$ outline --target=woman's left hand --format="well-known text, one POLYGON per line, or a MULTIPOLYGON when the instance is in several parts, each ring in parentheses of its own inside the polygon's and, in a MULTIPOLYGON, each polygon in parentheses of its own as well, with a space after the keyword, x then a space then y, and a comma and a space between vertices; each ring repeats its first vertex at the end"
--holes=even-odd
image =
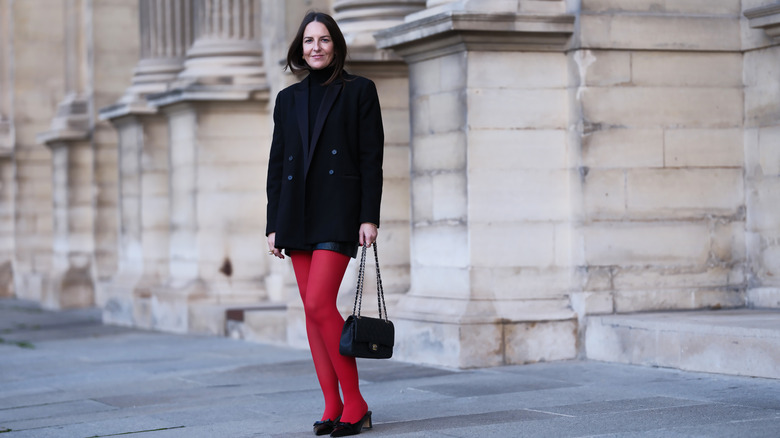
POLYGON ((359 244, 362 246, 369 246, 375 242, 378 234, 377 227, 374 223, 364 223, 360 225, 359 236, 359 244))

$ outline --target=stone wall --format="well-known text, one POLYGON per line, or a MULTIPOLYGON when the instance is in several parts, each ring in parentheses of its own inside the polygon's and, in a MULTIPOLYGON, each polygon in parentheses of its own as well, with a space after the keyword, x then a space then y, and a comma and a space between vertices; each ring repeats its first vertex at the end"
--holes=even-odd
MULTIPOLYGON (((41 301, 51 308, 95 304, 104 309, 105 322, 170 331, 225 334, 228 312, 258 312, 245 320, 257 325, 257 340, 305 346, 303 316, 289 262, 273 260, 264 253, 265 177, 275 94, 298 79, 282 70, 288 43, 307 9, 331 11, 342 24, 351 50, 347 69, 375 80, 382 104, 386 137, 385 186, 379 242, 390 313, 398 328, 398 359, 460 368, 583 357, 583 330, 588 315, 729 307, 780 307, 780 168, 779 45, 780 3, 763 0, 517 0, 464 0, 334 1, 212 0, 225 8, 205 8, 205 0, 61 1, 0 1, 0 295, 41 301), (210 14, 230 10, 220 21, 210 14), (59 54, 47 60, 36 53, 59 54), (224 30, 210 25, 231 22, 224 30)), ((350 310, 356 266, 352 263, 343 282, 339 305, 350 310)))
POLYGON ((580 144, 579 170, 582 194, 582 218, 576 250, 580 254, 584 295, 575 299, 585 313, 602 313, 676 309, 734 307, 744 305, 744 259, 745 195, 742 178, 743 158, 742 117, 742 56, 739 37, 740 1, 696 2, 668 2, 660 8, 656 2, 583 1, 576 49, 570 52, 575 120, 580 144))
POLYGON ((13 273, 13 266, 15 242, 14 235, 14 163, 13 156, 14 134, 14 125, 11 118, 13 114, 13 74, 10 61, 13 53, 13 42, 12 12, 8 0, 1 0, 0 5, 0 297, 14 296, 13 273))
POLYGON ((14 239, 15 249, 13 258, 15 295, 20 298, 42 301, 45 291, 49 286, 48 274, 52 267, 52 163, 50 153, 45 146, 36 142, 36 135, 47 129, 56 109, 56 104, 64 95, 64 59, 55 56, 46 60, 45 68, 41 68, 42 61, 36 53, 62 54, 64 2, 55 2, 44 8, 34 2, 17 2, 4 2, 12 17, 13 58, 7 63, 13 74, 12 90, 14 105, 12 109, 15 133, 14 144, 15 189, 13 208, 15 212, 14 229, 14 239))
POLYGON ((778 275, 780 264, 780 146, 780 108, 777 104, 780 98, 780 87, 775 75, 780 64, 780 48, 775 27, 780 15, 780 3, 775 2, 767 6, 767 2, 751 0, 742 2, 749 20, 743 21, 744 45, 744 68, 743 73, 745 104, 744 120, 745 168, 745 181, 747 212, 746 237, 747 262, 748 304, 754 307, 780 307, 780 279, 778 275))

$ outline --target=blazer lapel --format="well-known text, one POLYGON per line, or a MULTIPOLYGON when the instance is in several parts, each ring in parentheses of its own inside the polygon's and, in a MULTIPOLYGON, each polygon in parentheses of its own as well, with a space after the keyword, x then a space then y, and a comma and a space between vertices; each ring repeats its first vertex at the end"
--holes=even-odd
POLYGON ((316 146, 323 129, 325 121, 342 88, 342 81, 339 79, 330 84, 326 90, 315 121, 314 128, 309 149, 312 152, 307 156, 305 156, 305 166, 304 175, 307 175, 316 146))
POLYGON ((300 82, 294 93, 295 105, 298 125, 301 138, 301 143, 303 150, 304 163, 307 163, 309 159, 309 137, 308 106, 308 82, 309 78, 308 77, 300 82))

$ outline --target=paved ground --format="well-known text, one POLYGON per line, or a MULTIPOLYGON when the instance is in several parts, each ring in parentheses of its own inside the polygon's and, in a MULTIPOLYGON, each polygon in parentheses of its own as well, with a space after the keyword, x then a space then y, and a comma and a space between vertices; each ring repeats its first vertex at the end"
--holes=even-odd
MULTIPOLYGON (((323 409, 308 352, 219 338, 171 335, 101 325, 96 310, 45 312, 24 301, 0 299, 0 433, 4 438, 85 437, 312 437, 310 425, 323 409)), ((411 365, 392 361, 360 361, 363 393, 374 413, 375 427, 361 436, 429 437, 780 437, 780 380, 745 378, 590 362, 564 362, 461 371, 411 365)))

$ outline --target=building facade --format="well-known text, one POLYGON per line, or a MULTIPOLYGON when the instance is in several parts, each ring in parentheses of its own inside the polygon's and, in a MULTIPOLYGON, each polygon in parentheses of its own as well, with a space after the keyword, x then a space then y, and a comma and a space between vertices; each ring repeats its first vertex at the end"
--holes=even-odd
MULTIPOLYGON (((341 25, 350 48, 347 70, 376 81, 385 125, 385 182, 379 243, 385 289, 397 334, 396 358, 413 362, 467 368, 588 357, 586 337, 589 318, 595 315, 732 308, 780 308, 780 25, 780 2, 765 0, 397 0, 194 0, 0 0, 0 295, 35 300, 52 309, 99 305, 107 323, 175 332, 225 335, 298 346, 306 345, 303 315, 289 263, 267 256, 265 238, 265 181, 275 93, 299 79, 282 70, 288 44, 306 10, 329 11, 341 25)), ((344 311, 349 312, 356 273, 353 265, 341 286, 344 311)))

